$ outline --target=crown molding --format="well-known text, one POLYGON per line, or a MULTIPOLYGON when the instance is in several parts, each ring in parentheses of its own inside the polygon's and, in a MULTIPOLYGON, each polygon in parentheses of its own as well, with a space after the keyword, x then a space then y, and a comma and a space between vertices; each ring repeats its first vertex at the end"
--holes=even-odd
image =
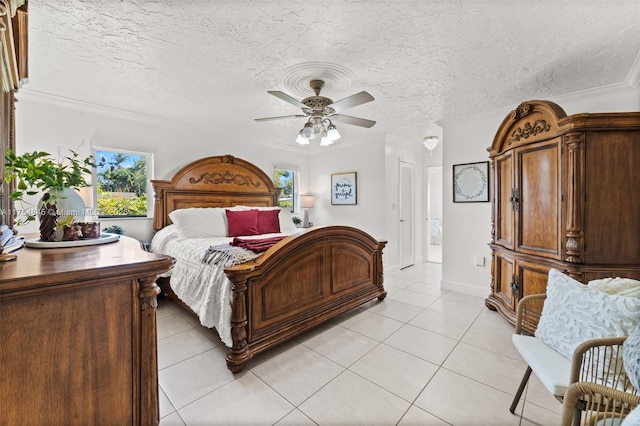
MULTIPOLYGON (((213 130, 209 128, 193 124, 152 116, 78 100, 35 90, 31 90, 27 87, 23 87, 19 94, 19 98, 58 107, 83 111, 150 125, 181 130, 188 130, 202 132, 217 138, 224 139, 237 139, 238 135, 213 130)), ((275 149, 293 152, 307 152, 303 147, 291 146, 287 146, 264 140, 247 141, 247 143, 258 144, 275 149)))
MULTIPOLYGON (((587 89, 580 91, 554 96, 545 96, 534 99, 542 99, 552 101, 561 105, 564 102, 578 101, 582 99, 630 91, 639 89, 632 86, 628 76, 627 81, 599 87, 587 89)), ((443 119, 436 122, 439 126, 445 126, 458 123, 462 120, 466 121, 490 119, 497 116, 502 117, 516 108, 518 104, 513 104, 463 116, 459 116, 443 119)), ((640 74, 640 70, 637 70, 637 75, 640 74)), ((636 59, 636 63, 640 62, 636 59)), ((640 75, 636 77, 640 79, 640 75)))

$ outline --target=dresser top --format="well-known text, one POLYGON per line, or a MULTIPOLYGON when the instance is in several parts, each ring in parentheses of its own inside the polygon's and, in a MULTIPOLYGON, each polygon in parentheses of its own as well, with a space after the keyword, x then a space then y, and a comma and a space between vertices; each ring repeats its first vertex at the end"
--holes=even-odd
POLYGON ((92 279, 118 276, 126 280, 129 275, 133 278, 162 274, 170 269, 174 262, 173 258, 167 256, 146 252, 139 241, 123 235, 118 241, 99 245, 63 248, 35 248, 25 247, 15 252, 17 259, 0 263, 0 294, 37 287, 52 286, 92 279))

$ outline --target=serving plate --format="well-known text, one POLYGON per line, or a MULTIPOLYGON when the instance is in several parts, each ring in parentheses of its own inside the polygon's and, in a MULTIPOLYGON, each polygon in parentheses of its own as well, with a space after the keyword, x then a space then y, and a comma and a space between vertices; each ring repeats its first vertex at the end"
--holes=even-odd
POLYGON ((91 239, 55 242, 48 242, 42 241, 38 238, 30 239, 25 240, 25 246, 33 248, 62 248, 97 245, 114 242, 119 240, 120 236, 119 234, 101 233, 100 238, 91 239))

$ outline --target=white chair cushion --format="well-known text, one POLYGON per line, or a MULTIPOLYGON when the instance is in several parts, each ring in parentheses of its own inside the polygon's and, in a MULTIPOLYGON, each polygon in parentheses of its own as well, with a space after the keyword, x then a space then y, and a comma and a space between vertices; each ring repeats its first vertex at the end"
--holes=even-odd
POLYGON ((515 334, 512 337, 513 344, 538 378, 551 393, 557 396, 563 396, 569 385, 571 365, 571 361, 535 337, 515 334))

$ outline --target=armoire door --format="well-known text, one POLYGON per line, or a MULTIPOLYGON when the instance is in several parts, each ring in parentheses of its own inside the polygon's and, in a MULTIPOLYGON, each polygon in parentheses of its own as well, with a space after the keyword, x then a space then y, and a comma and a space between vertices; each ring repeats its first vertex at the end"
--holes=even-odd
POLYGON ((512 257, 496 251, 495 253, 493 269, 493 285, 494 287, 493 296, 501 302, 505 306, 511 310, 514 310, 519 296, 513 287, 514 283, 514 271, 515 273, 514 260, 512 257))
POLYGON ((561 166, 560 162, 561 158, 559 139, 552 140, 529 145, 516 149, 516 188, 513 195, 517 198, 516 215, 516 251, 550 258, 561 259, 561 238, 561 166))
POLYGON ((516 260, 516 266, 517 286, 519 290, 520 297, 524 297, 529 295, 546 293, 546 289, 548 280, 549 266, 539 263, 520 260, 516 260))
POLYGON ((515 189, 513 177, 514 171, 513 151, 509 151, 494 160, 497 196, 495 198, 495 243, 512 250, 514 249, 514 207, 512 203, 512 196, 515 189))

